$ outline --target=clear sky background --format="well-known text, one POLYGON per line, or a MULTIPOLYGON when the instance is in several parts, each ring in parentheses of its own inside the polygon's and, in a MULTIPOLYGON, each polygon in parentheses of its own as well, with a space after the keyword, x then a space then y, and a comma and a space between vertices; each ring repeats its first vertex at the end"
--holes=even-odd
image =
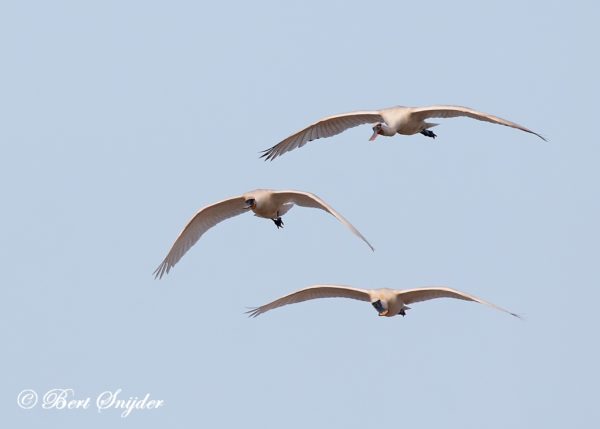
POLYGON ((206 427, 306 428, 310 427, 513 428, 591 427, 600 420, 598 398, 600 350, 598 340, 600 175, 597 131, 599 3, 546 1, 304 2, 5 1, 0 4, 0 188, 0 255, 4 268, 0 299, 2 352, 0 404, 2 427, 206 427), (311 144, 266 164, 257 153, 323 116, 354 110, 437 103, 466 105, 518 122, 548 137, 549 143, 517 130, 466 119, 439 120, 436 141, 419 135, 367 141, 372 131, 366 126, 311 144), (313 191, 346 216, 376 247, 374 254, 328 214, 298 207, 285 216, 285 229, 278 231, 270 221, 246 215, 224 222, 207 233, 165 279, 155 281, 152 274, 187 221, 201 206, 260 187, 313 191), (445 300, 415 304, 406 318, 379 318, 369 304, 345 299, 313 301, 279 309, 252 320, 243 311, 300 288, 324 282, 367 288, 445 285, 471 293, 526 316, 522 321, 473 303, 445 300), (54 388, 72 388, 79 399, 121 388, 123 397, 150 395, 165 402, 164 409, 137 411, 124 420, 117 411, 19 409, 15 398, 25 388, 42 393, 54 388))

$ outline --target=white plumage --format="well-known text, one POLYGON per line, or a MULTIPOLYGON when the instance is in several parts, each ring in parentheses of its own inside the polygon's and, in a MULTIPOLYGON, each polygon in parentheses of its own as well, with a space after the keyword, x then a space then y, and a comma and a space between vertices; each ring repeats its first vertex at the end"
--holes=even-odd
POLYGON ((381 316, 391 317, 399 314, 404 316, 409 304, 439 298, 451 298, 480 303, 512 315, 516 317, 520 316, 484 300, 460 291, 445 287, 431 287, 401 290, 395 290, 386 288, 378 289, 360 289, 347 286, 319 284, 308 287, 292 293, 262 306, 254 308, 247 312, 251 317, 255 317, 268 311, 282 306, 320 298, 347 298, 370 302, 381 316))
POLYGON ((206 231, 224 220, 246 212, 252 210, 256 216, 273 220, 277 228, 284 227, 281 217, 295 205, 304 207, 317 208, 325 211, 332 215, 347 227, 373 250, 375 249, 358 230, 339 213, 328 204, 312 193, 291 190, 273 191, 275 190, 258 189, 244 194, 214 203, 199 210, 183 229, 175 241, 166 257, 154 272, 155 277, 160 278, 169 272, 182 257, 200 238, 206 231))
POLYGON ((396 134, 409 135, 421 133, 429 137, 437 137, 428 129, 438 124, 425 122, 428 118, 449 118, 462 116, 518 129, 535 135, 546 141, 543 136, 518 124, 493 115, 481 112, 467 107, 444 105, 436 105, 424 107, 409 107, 399 106, 373 111, 359 111, 335 115, 324 118, 288 137, 272 147, 264 151, 262 156, 267 160, 272 160, 281 155, 296 148, 301 147, 312 140, 329 137, 339 134, 348 129, 359 125, 377 123, 373 128, 374 133, 369 140, 374 140, 379 135, 392 136, 396 134))

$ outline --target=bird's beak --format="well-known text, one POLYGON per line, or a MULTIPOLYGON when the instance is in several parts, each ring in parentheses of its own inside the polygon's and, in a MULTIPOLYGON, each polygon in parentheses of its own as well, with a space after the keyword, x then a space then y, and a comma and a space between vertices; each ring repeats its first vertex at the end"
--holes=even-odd
POLYGON ((373 134, 370 138, 369 141, 373 141, 377 138, 378 134, 377 130, 376 132, 375 130, 373 134))

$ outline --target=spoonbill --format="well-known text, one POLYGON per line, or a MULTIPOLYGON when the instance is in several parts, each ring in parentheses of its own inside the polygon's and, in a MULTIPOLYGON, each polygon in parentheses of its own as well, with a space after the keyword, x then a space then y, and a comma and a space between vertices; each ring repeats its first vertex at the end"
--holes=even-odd
POLYGON ((401 290, 397 290, 385 288, 377 289, 360 289, 342 285, 318 284, 299 290, 262 306, 250 309, 247 313, 252 317, 256 317, 270 310, 287 305, 320 298, 346 298, 370 302, 380 316, 391 317, 398 315, 405 316, 409 304, 439 298, 451 298, 480 303, 504 312, 516 317, 520 316, 479 298, 457 290, 445 287, 430 287, 401 290))
POLYGON ((339 114, 323 118, 290 136, 268 149, 263 151, 261 157, 267 160, 272 160, 296 148, 304 146, 307 142, 336 135, 348 129, 364 124, 376 124, 372 127, 373 133, 369 140, 373 141, 380 135, 391 137, 396 134, 411 135, 419 133, 432 138, 438 137, 429 129, 439 124, 424 121, 430 118, 443 118, 466 117, 514 128, 533 134, 546 141, 543 136, 518 124, 493 115, 481 112, 467 107, 446 105, 435 105, 424 107, 411 107, 397 106, 380 110, 368 111, 358 111, 339 114))
POLYGON ((283 190, 279 191, 264 189, 258 189, 235 197, 229 198, 207 206, 199 210, 181 231, 164 260, 154 272, 155 278, 159 278, 168 273, 183 256, 200 238, 204 233, 217 224, 224 220, 249 211, 253 211, 256 216, 272 220, 278 229, 283 228, 284 224, 281 217, 295 205, 312 208, 317 208, 325 211, 332 215, 347 227, 373 250, 375 249, 360 232, 338 212, 320 198, 311 193, 293 190, 283 190))

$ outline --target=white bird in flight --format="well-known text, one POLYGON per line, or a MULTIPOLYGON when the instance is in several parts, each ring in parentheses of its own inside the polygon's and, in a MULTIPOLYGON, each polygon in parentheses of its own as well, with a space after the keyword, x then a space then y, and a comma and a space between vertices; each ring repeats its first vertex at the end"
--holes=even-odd
POLYGON ((160 278, 169 271, 198 240, 204 233, 217 224, 224 220, 251 210, 256 216, 273 220, 278 229, 284 227, 281 217, 295 205, 321 209, 331 214, 351 230, 354 234, 360 238, 374 251, 374 248, 359 231, 338 212, 314 194, 306 192, 290 190, 275 191, 271 190, 259 189, 215 203, 199 210, 183 229, 175 241, 166 257, 154 272, 155 278, 160 278))
POLYGON ((430 118, 448 118, 464 116, 479 120, 515 128, 535 135, 546 141, 543 136, 516 123, 466 107, 445 105, 436 105, 424 107, 409 107, 399 106, 373 111, 359 111, 335 115, 324 118, 288 137, 279 143, 264 151, 262 156, 267 160, 272 160, 281 155, 296 148, 301 147, 312 140, 329 137, 339 134, 348 129, 359 125, 376 123, 373 127, 373 134, 369 140, 374 141, 378 135, 391 137, 396 134, 409 135, 420 133, 428 137, 435 138, 436 134, 428 129, 439 124, 424 122, 430 118))
POLYGON ((377 311, 379 316, 392 317, 399 314, 405 317, 409 304, 439 298, 451 298, 480 303, 520 318, 520 316, 516 314, 474 296, 446 287, 431 287, 401 290, 395 290, 386 288, 378 289, 361 289, 339 285, 328 285, 315 285, 302 289, 259 307, 247 311, 250 317, 256 317, 270 310, 286 305, 321 298, 348 298, 370 302, 377 311))

